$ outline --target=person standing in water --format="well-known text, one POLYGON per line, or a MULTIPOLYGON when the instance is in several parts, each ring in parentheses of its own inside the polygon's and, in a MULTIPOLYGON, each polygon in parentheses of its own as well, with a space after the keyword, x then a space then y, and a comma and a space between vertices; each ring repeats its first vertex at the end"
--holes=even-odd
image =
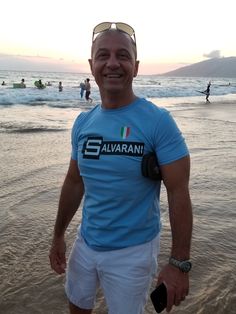
POLYGON ((21 83, 20 83, 22 87, 26 87, 24 78, 22 78, 21 83))
POLYGON ((60 81, 58 86, 59 92, 62 92, 63 89, 62 82, 60 81))
POLYGON ((210 92, 211 82, 210 80, 207 86, 207 88, 204 92, 206 95, 206 102, 211 102, 209 100, 210 92))
POLYGON ((85 81, 85 96, 86 100, 92 102, 92 98, 90 98, 91 91, 91 87, 90 80, 88 77, 85 81))
POLYGON ((80 92, 81 100, 83 98, 85 90, 85 85, 86 79, 85 81, 80 83, 80 92))

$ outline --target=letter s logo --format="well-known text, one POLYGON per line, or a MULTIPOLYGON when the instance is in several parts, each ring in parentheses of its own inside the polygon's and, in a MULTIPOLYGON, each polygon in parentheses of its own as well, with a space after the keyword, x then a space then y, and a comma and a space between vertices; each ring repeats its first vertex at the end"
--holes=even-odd
POLYGON ((83 154, 83 158, 92 159, 99 159, 99 157, 103 140, 103 138, 101 137, 89 137, 84 143, 82 152, 83 154))

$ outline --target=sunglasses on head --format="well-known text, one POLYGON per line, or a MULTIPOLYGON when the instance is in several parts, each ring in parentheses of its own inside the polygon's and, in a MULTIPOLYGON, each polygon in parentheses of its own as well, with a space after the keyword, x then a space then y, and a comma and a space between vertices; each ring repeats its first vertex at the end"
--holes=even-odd
POLYGON ((136 44, 135 32, 133 28, 129 25, 125 23, 121 22, 103 22, 94 27, 93 32, 92 39, 92 43, 95 39, 95 35, 96 35, 102 32, 110 30, 112 27, 114 25, 116 29, 123 32, 127 34, 131 37, 135 44, 136 44))

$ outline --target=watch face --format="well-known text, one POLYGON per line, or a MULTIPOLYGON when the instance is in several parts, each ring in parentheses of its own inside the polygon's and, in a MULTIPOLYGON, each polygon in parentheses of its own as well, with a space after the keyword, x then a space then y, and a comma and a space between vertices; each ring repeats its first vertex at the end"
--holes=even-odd
POLYGON ((182 271, 187 273, 188 272, 191 270, 191 265, 192 267, 191 262, 187 261, 184 261, 186 262, 182 262, 180 265, 180 268, 182 271))

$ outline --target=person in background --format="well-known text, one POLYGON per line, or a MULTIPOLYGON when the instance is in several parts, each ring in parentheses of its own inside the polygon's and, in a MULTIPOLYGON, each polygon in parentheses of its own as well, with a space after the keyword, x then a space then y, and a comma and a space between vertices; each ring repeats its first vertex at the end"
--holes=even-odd
POLYGON ((174 120, 168 111, 134 94, 133 87, 133 80, 138 74, 139 63, 137 56, 135 33, 132 27, 124 23, 113 23, 103 22, 94 27, 90 64, 91 71, 99 88, 102 103, 87 112, 82 112, 75 121, 72 131, 72 154, 67 174, 62 188, 49 257, 52 269, 59 274, 66 272, 66 290, 71 314, 91 314, 94 306, 97 288, 100 284, 104 294, 109 313, 136 314, 143 314, 151 283, 157 271, 157 258, 160 247, 160 193, 161 181, 165 185, 168 197, 170 222, 172 237, 170 257, 157 276, 157 285, 164 283, 167 293, 167 311, 178 305, 187 297, 189 289, 190 253, 192 226, 192 211, 189 190, 190 162, 189 152, 184 139, 174 120), (82 220, 68 262, 66 260, 65 231, 79 207, 83 197, 82 220), (162 178, 151 179, 153 170, 149 173, 141 171, 142 166, 149 169, 149 152, 157 158, 162 178))
POLYGON ((85 81, 85 99, 88 101, 92 102, 92 98, 90 98, 91 91, 91 87, 90 80, 88 77, 85 81))
POLYGON ((38 82, 39 88, 43 88, 44 86, 41 79, 39 79, 38 82))
POLYGON ((81 100, 83 98, 85 90, 85 85, 86 79, 85 81, 80 83, 80 92, 81 100))
POLYGON ((206 95, 206 102, 211 102, 209 100, 210 92, 211 82, 210 80, 205 91, 204 92, 206 95))
POLYGON ((63 89, 62 82, 60 81, 58 86, 59 92, 62 92, 63 89))
POLYGON ((6 85, 5 81, 3 81, 1 85, 4 86, 6 85))
POLYGON ((20 84, 24 87, 26 86, 25 83, 25 81, 23 77, 20 84))

